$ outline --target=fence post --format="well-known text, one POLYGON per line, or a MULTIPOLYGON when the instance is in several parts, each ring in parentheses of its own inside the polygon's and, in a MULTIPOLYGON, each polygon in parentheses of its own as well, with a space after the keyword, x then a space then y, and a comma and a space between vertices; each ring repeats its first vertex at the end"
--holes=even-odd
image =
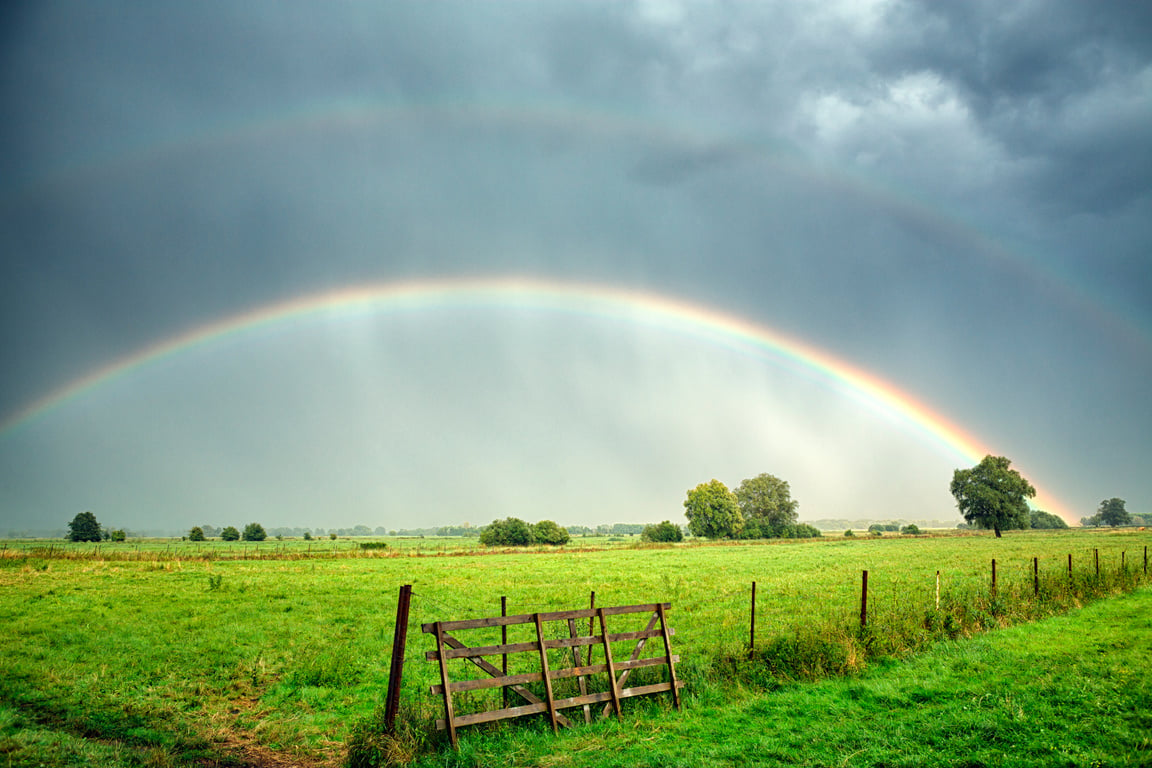
MULTIPOLYGON (((509 696, 507 686, 501 686, 502 700, 504 708, 508 708, 509 704, 509 696)), ((501 669, 504 676, 508 676, 508 656, 506 652, 502 654, 502 662, 501 669)), ((501 617, 507 617, 507 596, 501 596, 501 617)), ((501 626, 501 645, 507 645, 507 624, 501 626)))
POLYGON ((393 734, 395 726, 395 718, 398 712, 404 660, 411 591, 411 584, 400 586, 397 607, 396 622, 394 630, 392 656, 389 671, 389 680, 386 701, 385 724, 388 732, 393 734))
POLYGON ((1073 574, 1072 555, 1070 552, 1068 555, 1068 574, 1070 581, 1073 574))
POLYGON ((1038 565, 1038 557, 1034 557, 1033 561, 1034 581, 1034 596, 1038 596, 1039 588, 1038 565))
POLYGON ((1099 567, 1099 552, 1098 548, 1094 549, 1095 567, 1095 573, 1097 580, 1100 574, 1099 567))
POLYGON ((866 628, 867 620, 867 599, 868 571, 863 569, 862 574, 862 588, 861 597, 860 620, 860 624, 862 629, 866 628))
POLYGON ((1126 559, 1125 561, 1126 552, 1122 550, 1121 557, 1121 571, 1126 573, 1126 559))
POLYGON ((1147 575, 1147 565, 1148 561, 1147 552, 1147 545, 1145 545, 1144 550, 1144 574, 1147 575))
POLYGON ((750 640, 749 659, 754 658, 755 640, 756 597, 756 582, 753 580, 751 588, 751 600, 750 623, 750 640))
POLYGON ((936 570, 936 586, 935 605, 936 611, 939 611, 940 603, 940 570, 936 570))
POLYGON ((997 595, 996 563, 996 561, 993 557, 991 564, 991 596, 994 601, 997 595))

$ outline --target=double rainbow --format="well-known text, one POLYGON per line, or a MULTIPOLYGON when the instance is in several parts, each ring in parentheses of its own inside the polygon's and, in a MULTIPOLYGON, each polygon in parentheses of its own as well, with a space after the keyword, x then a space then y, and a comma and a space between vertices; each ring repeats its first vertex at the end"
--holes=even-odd
MULTIPOLYGON (((969 433, 891 384, 820 349, 743 318, 662 295, 607 286, 520 278, 428 279, 358 286, 305 296, 260 307, 203 325, 132 353, 44 395, 0 422, 0 438, 98 387, 131 374, 136 369, 202 345, 287 320, 326 313, 396 312, 475 305, 523 308, 594 316, 641 324, 775 357, 810 373, 904 423, 957 455, 963 461, 973 464, 992 451, 969 433)), ((1035 504, 1072 523, 1075 519, 1063 504, 1038 488, 1035 504)))

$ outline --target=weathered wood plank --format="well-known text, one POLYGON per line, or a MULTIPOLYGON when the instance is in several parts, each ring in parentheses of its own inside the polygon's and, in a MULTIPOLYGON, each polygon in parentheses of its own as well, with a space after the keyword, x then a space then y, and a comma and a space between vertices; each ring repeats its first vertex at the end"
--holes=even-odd
MULTIPOLYGON (((466 657, 468 661, 487 673, 497 677, 502 675, 502 671, 482 658, 476 657, 466 657)), ((543 704, 542 700, 529 690, 520 685, 511 685, 511 690, 524 699, 532 704, 543 704)), ((453 648, 460 648, 465 646, 460 641, 446 633, 442 633, 443 643, 453 648)), ((563 714, 557 714, 561 725, 568 727, 570 723, 563 714)))
MULTIPOLYGON (((459 646, 445 652, 447 659, 511 654, 538 650, 537 643, 533 641, 517 643, 485 646, 459 646)), ((587 637, 545 639, 545 648, 561 648, 603 644, 603 638, 598 635, 587 637)), ((645 630, 610 634, 608 642, 619 642, 652 638, 662 636, 662 630, 649 628, 645 630)), ((426 660, 435 661, 439 660, 438 651, 425 651, 426 660)), ((669 628, 669 635, 675 635, 675 628, 669 628)))
MULTIPOLYGON (((457 727, 546 712, 546 704, 534 704, 499 710, 493 710, 457 716, 456 721, 457 727)), ((613 697, 610 691, 604 691, 554 701, 556 709, 564 709, 608 701, 613 697)), ((665 692, 670 689, 672 683, 664 682, 657 684, 621 689, 619 693, 620 699, 665 692)), ((438 719, 435 725, 438 730, 444 730, 446 725, 444 720, 438 719)), ((683 688, 686 684, 678 681, 677 688, 683 688)))
POLYGON ((447 665, 443 652, 444 638, 444 633, 440 624, 436 622, 434 631, 440 659, 439 664, 441 679, 444 690, 445 717, 451 743, 454 749, 457 745, 457 739, 447 665))
MULTIPOLYGON (((451 689, 454 693, 458 692, 487 689, 504 686, 510 687, 524 683, 539 682, 543 679, 540 672, 450 682, 451 689)), ((600 674, 607 671, 607 664, 598 664, 554 670, 550 670, 549 675, 552 680, 556 680, 600 674)), ((667 659, 661 656, 615 663, 616 671, 647 667, 667 665, 667 659)), ((433 695, 440 695, 444 692, 441 684, 434 684, 429 689, 433 695)), ((681 658, 677 655, 672 655, 673 662, 679 662, 681 658)))
MULTIPOLYGON (((634 649, 629 660, 634 661, 638 659, 646 643, 646 638, 641 638, 634 649)), ((659 618, 658 612, 654 612, 650 618, 645 631, 652 631, 656 624, 659 618)), ((624 670, 620 676, 619 685, 623 685, 626 681, 630 673, 630 670, 624 670)), ((611 704, 606 704, 601 715, 606 716, 611 712, 611 704)))
POLYGON ((671 691, 673 698, 674 708, 680 709, 680 700, 678 687, 670 641, 671 631, 667 624, 665 613, 665 609, 661 606, 657 610, 659 617, 662 631, 663 641, 671 683, 671 691))
POLYGON ((547 709, 552 729, 555 734, 558 730, 557 714, 554 700, 547 655, 547 649, 543 629, 543 623, 538 613, 535 618, 535 623, 541 667, 546 696, 547 709))
MULTIPOLYGON (((553 612, 544 612, 539 614, 541 622, 564 621, 570 618, 574 619, 595 617, 598 611, 603 610, 606 616, 650 611, 656 612, 658 604, 670 609, 671 603, 650 604, 609 607, 601 609, 582 609, 553 612)), ((521 614, 509 616, 489 617, 475 619, 439 622, 443 631, 453 631, 457 630, 534 623, 536 614, 521 614)), ((435 623, 421 624, 423 633, 434 633, 435 623)))

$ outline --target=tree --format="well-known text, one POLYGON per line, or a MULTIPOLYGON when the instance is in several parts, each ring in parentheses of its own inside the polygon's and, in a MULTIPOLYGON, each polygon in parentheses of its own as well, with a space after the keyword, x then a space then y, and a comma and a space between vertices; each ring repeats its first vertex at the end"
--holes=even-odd
POLYGON ((683 540, 683 533, 680 527, 666 520, 658 524, 644 526, 645 527, 641 533, 641 540, 648 542, 679 542, 683 540))
POLYGON ((116 529, 111 531, 109 535, 109 539, 113 542, 124 542, 126 539, 126 532, 122 529, 116 529))
POLYGON ((916 524, 909 524, 900 529, 900 533, 906 535, 919 535, 921 531, 916 524))
POLYGON ((205 534, 203 530, 200 526, 194 526, 189 530, 188 538, 190 541, 199 542, 205 541, 205 534))
POLYGON ((965 520, 982 528, 994 529, 996 537, 1000 537, 1002 529, 1028 529, 1031 521, 1026 499, 1036 496, 1036 489, 1017 471, 1010 469, 1010 460, 1004 457, 987 455, 973 469, 955 469, 950 489, 965 520))
POLYGON ((263 541, 267 538, 267 533, 261 524, 253 522, 246 525, 242 535, 243 541, 252 541, 256 542, 263 541))
POLYGON ((223 541, 236 541, 240 539, 240 533, 234 526, 226 526, 221 532, 220 536, 223 541))
POLYGON ((77 542, 99 542, 103 537, 102 529, 95 516, 91 511, 85 511, 76 515, 72 521, 68 524, 69 532, 66 538, 70 541, 77 542))
POLYGON ((510 517, 503 520, 494 520, 492 524, 483 528, 480 537, 480 543, 486 546, 525 546, 533 543, 533 534, 531 526, 524 521, 517 518, 510 517))
POLYGON ((1126 501, 1115 497, 1104 501, 1099 505, 1096 517, 1100 524, 1114 527, 1127 525, 1131 524, 1131 518, 1125 507, 1126 501))
POLYGON ((689 530, 694 536, 712 538, 737 538, 743 526, 743 522, 738 501, 735 495, 719 480, 714 479, 706 483, 702 483, 688 493, 684 504, 689 530))
POLYGON ((756 538, 763 538, 780 536, 785 527, 797 521, 798 502, 790 498, 789 483, 765 472, 754 478, 743 480, 734 493, 747 528, 759 528, 760 535, 756 538), (750 526, 751 522, 759 525, 750 526))
POLYGON ((1069 529, 1068 524, 1061 518, 1053 514, 1040 510, 1032 510, 1030 513, 1030 527, 1033 529, 1069 529))
POLYGON ((563 545, 568 543, 570 539, 568 531, 558 525, 554 522, 549 520, 541 520, 532 526, 532 537, 535 543, 550 545, 563 545))

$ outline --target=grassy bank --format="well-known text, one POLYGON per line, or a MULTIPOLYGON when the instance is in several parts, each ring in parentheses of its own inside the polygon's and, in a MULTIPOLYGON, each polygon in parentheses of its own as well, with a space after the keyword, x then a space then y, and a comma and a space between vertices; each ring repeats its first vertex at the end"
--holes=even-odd
POLYGON ((419 766, 501 765, 647 768, 799 765, 844 768, 872 766, 1146 766, 1152 763, 1152 589, 1145 587, 1131 594, 1097 602, 1069 614, 941 645, 906 661, 885 663, 853 677, 788 685, 771 694, 751 694, 739 700, 709 701, 695 696, 680 713, 654 706, 641 716, 561 732, 558 739, 540 727, 515 734, 468 734, 457 753, 426 758, 419 766))
POLYGON ((338 765, 345 759, 345 744, 359 725, 371 724, 385 693, 397 588, 406 582, 415 585, 402 702, 420 718, 437 706, 428 692, 437 670, 422 657, 431 644, 418 628, 424 622, 499 614, 500 596, 507 596, 511 613, 584 607, 592 590, 600 606, 670 600, 677 652, 696 707, 733 685, 759 691, 808 674, 797 663, 764 677, 765 664, 740 666, 748 651, 749 583, 758 581, 757 648, 764 655, 779 643, 834 639, 821 664, 828 666, 859 642, 872 659, 893 658, 937 640, 1064 611, 1094 595, 1123 591, 1121 572, 1138 579, 1149 532, 1078 531, 1066 533, 1014 533, 998 541, 989 536, 867 539, 657 548, 620 548, 491 555, 237 559, 119 559, 70 551, 65 557, 7 550, 0 565, 0 728, 44 738, 43 749, 82 747, 108 752, 92 762, 157 765, 236 760, 234 764, 271 765, 269 757, 304 765, 338 765), (860 570, 870 570, 870 638, 858 633, 860 570), (989 595, 989 564, 998 559, 998 597, 989 595), (1032 557, 1040 558, 1041 596, 1033 596, 1032 557), (942 612, 935 611, 935 571, 941 571, 942 612), (1102 578, 1095 578, 1094 551, 1100 552, 1102 578), (1067 576, 1067 554, 1073 554, 1074 577, 1067 576), (1067 585, 1086 585, 1094 592, 1069 591, 1067 585))

